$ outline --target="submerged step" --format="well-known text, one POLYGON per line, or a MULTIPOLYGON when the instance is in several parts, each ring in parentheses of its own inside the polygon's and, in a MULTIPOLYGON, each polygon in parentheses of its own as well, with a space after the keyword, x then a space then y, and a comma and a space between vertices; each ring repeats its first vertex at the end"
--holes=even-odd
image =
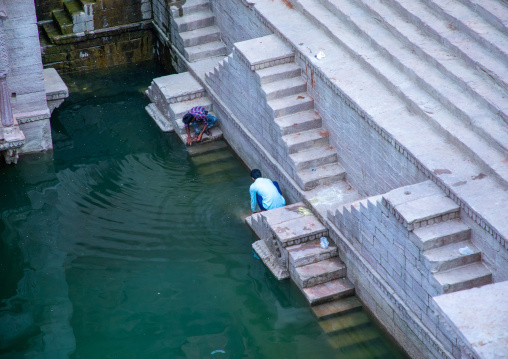
POLYGON ((311 308, 318 319, 331 317, 342 314, 345 314, 362 308, 362 304, 355 295, 350 297, 340 299, 330 302, 316 305, 311 307, 311 308))
POLYGON ((332 333, 357 327, 364 325, 371 322, 370 318, 367 315, 364 311, 358 311, 322 320, 319 321, 319 324, 323 330, 327 333, 332 333))
POLYGON ((381 337, 381 335, 378 329, 371 325, 370 325, 363 328, 346 332, 341 332, 329 338, 329 342, 334 348, 344 350, 353 349, 363 343, 366 343, 377 339, 381 337))

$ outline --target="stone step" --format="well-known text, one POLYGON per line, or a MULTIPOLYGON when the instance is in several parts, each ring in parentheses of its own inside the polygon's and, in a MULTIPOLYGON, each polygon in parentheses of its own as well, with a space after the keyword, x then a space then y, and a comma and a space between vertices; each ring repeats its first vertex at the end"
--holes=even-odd
MULTIPOLYGON (((438 41, 434 41, 428 36, 416 25, 406 21, 406 18, 397 12, 391 7, 379 1, 363 1, 359 2, 369 13, 373 17, 379 20, 383 26, 387 27, 391 34, 404 44, 408 52, 412 49, 419 58, 426 61, 432 66, 447 76, 464 91, 471 96, 475 97, 492 111, 496 114, 500 109, 504 114, 508 113, 508 108, 505 99, 507 95, 507 91, 502 87, 493 85, 491 77, 485 78, 485 74, 469 63, 459 57, 451 56, 450 51, 445 45, 438 41)), ((438 82, 434 83, 427 78, 428 82, 433 83, 434 87, 439 88, 438 82)), ((376 21, 376 25, 381 24, 376 21)), ((375 36, 380 36, 377 32, 375 36)))
POLYGON ((279 65, 294 62, 294 52, 290 46, 276 35, 273 34, 260 37, 235 43, 235 53, 242 57, 244 61, 246 60, 252 70, 254 71, 279 65))
POLYGON ((50 42, 54 42, 54 40, 59 38, 62 34, 59 29, 56 25, 54 21, 50 21, 52 22, 46 22, 42 24, 42 28, 45 34, 50 41, 50 42))
POLYGON ((81 2, 76 0, 67 0, 63 2, 63 5, 65 10, 71 17, 71 19, 73 15, 78 15, 84 12, 84 10, 81 2))
POLYGON ((159 127, 160 128, 162 132, 173 132, 174 130, 173 126, 171 121, 163 115, 154 103, 151 103, 145 107, 146 111, 159 127))
POLYGON ((331 243, 327 248, 322 248, 320 245, 320 239, 314 240, 288 247, 286 249, 289 255, 289 265, 295 267, 299 267, 311 264, 334 257, 338 255, 338 248, 331 243))
MULTIPOLYGON (((328 342, 330 343, 333 348, 338 349, 347 353, 350 350, 352 350, 351 356, 347 355, 346 358, 358 358, 355 356, 354 350, 359 347, 365 347, 369 341, 373 341, 381 337, 379 330, 373 326, 366 326, 366 327, 346 333, 341 332, 329 338, 328 342)), ((381 352, 376 351, 374 357, 379 358, 378 354, 381 354, 381 352)), ((394 356, 388 356, 392 358, 394 356)))
MULTIPOLYGON (((215 141, 222 140, 223 138, 223 133, 221 129, 215 125, 211 130, 210 128, 211 136, 204 134, 203 135, 201 142, 194 142, 192 146, 199 146, 205 143, 215 141)), ((177 132, 178 136, 179 136, 183 143, 187 143, 187 139, 188 137, 185 131, 183 133, 181 132, 177 132)), ((194 131, 192 127, 191 131, 191 135, 192 137, 194 131)))
POLYGON ((190 156, 196 156, 211 152, 224 150, 229 148, 225 141, 217 141, 213 142, 209 142, 205 144, 203 144, 199 146, 193 146, 187 147, 187 150, 190 156))
POLYGON ((413 232, 416 238, 414 242, 421 250, 425 251, 444 246, 454 243, 469 240, 471 235, 471 229, 463 222, 459 219, 455 219, 416 229, 413 232))
POLYGON ((208 9, 202 10, 191 13, 182 17, 175 17, 174 22, 176 26, 176 30, 181 34, 184 32, 206 27, 214 25, 215 19, 214 15, 212 11, 208 9))
POLYGON ((163 106, 179 102, 192 100, 203 97, 205 94, 205 90, 197 80, 188 72, 181 73, 158 77, 154 79, 146 92, 147 95, 153 103, 156 103, 161 111, 163 106))
POLYGON ((508 36, 491 25, 475 12, 467 6, 459 1, 449 2, 441 2, 426 0, 423 2, 433 11, 437 13, 452 24, 456 29, 465 33, 482 45, 492 53, 504 59, 505 63, 508 63, 508 36))
POLYGON ((190 47, 200 45, 207 43, 218 41, 220 40, 220 29, 215 25, 209 26, 181 33, 180 35, 182 39, 184 47, 190 47))
POLYGON ((293 114, 275 119, 275 123, 279 126, 281 136, 283 136, 295 133, 309 130, 319 128, 322 126, 322 119, 320 115, 314 110, 309 110, 307 111, 303 111, 293 114))
POLYGON ((268 105, 272 108, 273 112, 273 117, 276 118, 296 113, 302 111, 310 110, 314 108, 314 100, 310 97, 308 93, 304 92, 304 93, 295 94, 293 95, 268 101, 268 105))
MULTIPOLYGON (((232 169, 237 167, 238 165, 236 161, 220 161, 206 165, 204 165, 197 167, 196 172, 201 176, 212 176, 217 174, 221 172, 228 171, 232 169)), ((199 146, 199 144, 193 144, 193 146, 199 146)))
POLYGON ((307 88, 307 84, 300 75, 299 77, 293 77, 270 82, 271 83, 262 84, 262 88, 266 95, 266 99, 269 100, 285 97, 296 94, 306 92, 307 88))
POLYGON ((301 288, 307 288, 337 279, 346 277, 347 269, 344 263, 337 256, 332 258, 298 267, 290 267, 290 272, 291 272, 293 281, 301 288))
POLYGON ((68 34, 72 34, 73 30, 73 24, 72 19, 68 13, 64 10, 62 9, 60 10, 53 10, 52 13, 53 19, 55 24, 59 30, 61 34, 67 35, 68 34))
POLYGON ((256 253, 277 279, 280 280, 289 278, 289 271, 285 268, 280 265, 274 257, 265 243, 264 240, 258 240, 252 244, 252 247, 256 253))
POLYGON ((441 247, 432 249, 424 252, 424 256, 430 265, 430 271, 433 273, 437 273, 476 262, 481 262, 481 251, 469 240, 463 241, 449 244, 441 247), (470 254, 461 254, 460 250, 462 250, 469 248, 474 253, 470 254))
POLYGON ((385 54, 389 60, 443 106, 448 107, 451 112, 468 124, 473 124, 483 136, 488 140, 496 141, 498 148, 506 151, 508 147, 508 131, 502 118, 508 119, 508 106, 505 99, 508 93, 499 87, 497 91, 493 89, 491 81, 487 81, 464 61, 450 56, 450 51, 438 42, 429 41, 429 37, 422 34, 416 26, 408 29, 407 22, 401 16, 399 21, 405 25, 405 34, 398 33, 396 28, 391 30, 384 27, 392 25, 387 21, 381 23, 373 19, 383 18, 376 10, 389 17, 391 22, 396 22, 396 18, 387 6, 375 6, 376 2, 365 1, 357 2, 357 6, 363 5, 367 10, 363 11, 357 7, 348 6, 347 2, 336 0, 325 0, 328 5, 343 16, 343 10, 347 13, 356 13, 355 17, 349 17, 351 26, 356 27, 365 40, 369 41, 378 51, 385 54), (409 40, 404 35, 410 36, 409 40), (418 47, 419 42, 423 47, 418 47))
POLYGON ((321 327, 325 333, 335 333, 353 328, 362 326, 371 322, 371 320, 368 316, 364 311, 356 311, 354 312, 322 320, 318 322, 321 327))
MULTIPOLYGON (((184 4, 182 6, 183 16, 190 15, 190 14, 202 11, 209 10, 210 8, 210 1, 208 0, 186 0, 184 4)), ((171 6, 171 12, 174 17, 179 17, 179 8, 176 6, 171 6)))
POLYGON ((311 305, 315 305, 354 295, 354 287, 352 283, 346 278, 343 278, 303 289, 303 292, 306 298, 311 305))
POLYGON ((454 30, 450 26, 450 22, 439 16, 420 1, 410 0, 388 0, 387 2, 397 11, 435 40, 443 44, 452 51, 453 56, 457 56, 468 62, 471 67, 475 67, 481 69, 487 79, 490 78, 508 90, 508 72, 505 65, 499 59, 496 55, 486 51, 482 44, 475 41, 468 36, 459 31, 454 30))
POLYGON ((329 139, 330 133, 326 130, 322 128, 313 129, 284 136, 282 138, 283 142, 285 143, 288 150, 288 153, 292 154, 300 151, 304 151, 318 146, 325 147, 329 144, 329 139))
POLYGON ((212 102, 207 96, 203 96, 192 100, 175 103, 169 105, 172 120, 174 129, 179 133, 184 134, 186 133, 185 127, 182 120, 183 116, 192 108, 198 106, 204 106, 205 110, 210 111, 212 106, 212 102))
POLYGON ((339 299, 334 301, 313 306, 311 308, 318 319, 323 319, 345 314, 355 311, 357 311, 362 308, 362 303, 358 300, 356 296, 353 296, 345 298, 339 299))
POLYGON ((466 4, 480 15, 487 21, 492 25, 505 34, 508 34, 508 6, 504 3, 499 1, 493 0, 462 0, 463 3, 466 4))
POLYGON ((209 153, 204 154, 197 156, 193 156, 191 157, 191 161, 197 166, 205 165, 216 162, 217 161, 228 159, 230 159, 234 157, 233 153, 228 149, 223 150, 225 151, 216 151, 209 153))
POLYGON ((481 286, 492 282, 492 273, 480 262, 473 263, 446 271, 435 274, 434 277, 441 286, 443 294, 449 293, 481 286))
POLYGON ((316 169, 321 166, 337 162, 337 154, 334 148, 330 146, 324 147, 318 147, 305 151, 298 152, 290 155, 289 156, 294 168, 298 171, 308 169, 316 169))
POLYGON ((258 70, 256 72, 260 79, 261 84, 267 84, 273 82, 291 78, 298 77, 301 75, 301 67, 294 62, 290 62, 258 70))
POLYGON ((460 206, 450 199, 442 194, 433 195, 421 198, 408 202, 402 203, 394 207, 397 219, 402 217, 404 225, 410 230, 434 224, 434 222, 442 222, 457 218, 459 217, 460 206))
POLYGON ((308 191, 318 186, 322 185, 326 185, 337 182, 341 181, 345 176, 346 172, 342 166, 338 162, 334 162, 329 164, 297 171, 295 180, 299 185, 302 190, 308 191))
POLYGON ((305 215, 293 218, 283 222, 271 225, 272 230, 281 247, 285 248, 317 239, 323 236, 328 236, 328 231, 318 218, 313 215, 305 215))
POLYGON ((227 56, 227 48, 222 41, 216 41, 194 46, 190 47, 186 47, 184 51, 184 55, 189 62, 194 62, 204 58, 223 55, 223 56, 227 56))

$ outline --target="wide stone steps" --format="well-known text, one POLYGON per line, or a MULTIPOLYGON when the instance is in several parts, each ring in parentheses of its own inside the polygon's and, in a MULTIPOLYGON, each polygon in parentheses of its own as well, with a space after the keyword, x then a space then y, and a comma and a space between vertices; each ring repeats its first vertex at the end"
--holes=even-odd
POLYGON ((295 114, 277 118, 274 122, 279 126, 281 136, 284 136, 295 133, 319 128, 322 126, 322 119, 320 115, 314 110, 309 110, 305 111, 302 111, 295 114))
MULTIPOLYGON (((448 20, 442 18, 418 0, 389 0, 388 3, 410 21, 423 30, 435 40, 442 43, 453 52, 453 55, 459 57, 468 62, 470 66, 479 68, 496 82, 508 90, 508 74, 505 67, 497 56, 485 50, 482 44, 475 41, 465 34, 459 31, 455 31, 448 20)), ((496 1, 496 7, 503 7, 502 3, 496 1)), ((502 14, 506 10, 497 9, 502 14)), ((475 1, 474 6, 478 5, 475 1)))
POLYGON ((499 30, 508 35, 508 7, 504 4, 495 0, 462 0, 463 3, 475 9, 477 13, 481 15, 482 17, 499 30))
MULTIPOLYGON (((351 29, 350 23, 338 21, 338 17, 330 17, 330 11, 314 0, 295 0, 303 9, 304 13, 319 26, 341 46, 360 62, 365 69, 375 75, 377 79, 400 97, 411 108, 450 138, 454 140, 454 143, 491 168, 493 172, 502 172, 501 179, 508 175, 508 169, 500 163, 505 155, 504 141, 499 140, 499 136, 489 137, 486 133, 488 126, 479 126, 473 131, 470 124, 458 118, 457 106, 455 112, 451 109, 445 107, 435 97, 449 102, 452 96, 445 96, 433 87, 429 90, 422 88, 421 84, 415 86, 413 77, 400 70, 390 58, 386 58, 386 53, 378 50, 351 29)), ((505 133, 503 131, 498 133, 504 137, 505 133)), ((478 113, 478 107, 473 113, 478 113)), ((497 134, 494 130, 491 134, 497 134)), ((446 89, 448 93, 450 89, 446 89)))
POLYGON ((359 2, 369 13, 373 17, 379 21, 400 41, 405 45, 407 51, 415 51, 414 56, 418 56, 426 61, 452 80, 469 95, 474 96, 492 111, 496 113, 500 110, 506 115, 508 112, 508 106, 505 101, 506 95, 506 90, 492 82, 492 78, 486 77, 484 72, 471 68, 471 64, 459 57, 454 56, 450 54, 450 49, 438 41, 429 41, 429 36, 421 32, 420 28, 414 24, 406 21, 407 18, 397 12, 391 7, 379 1, 359 2))
POLYGON ((454 24, 457 29, 467 34, 486 47, 491 52, 502 58, 508 59, 508 39, 506 35, 486 21, 478 14, 469 7, 462 3, 450 1, 449 2, 425 0, 425 4, 434 11, 439 14, 445 19, 454 24))

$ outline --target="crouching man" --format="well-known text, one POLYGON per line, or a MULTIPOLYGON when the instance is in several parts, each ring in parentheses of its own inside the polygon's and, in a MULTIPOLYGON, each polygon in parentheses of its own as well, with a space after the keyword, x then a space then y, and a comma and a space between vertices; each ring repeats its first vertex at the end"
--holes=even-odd
POLYGON ((257 213, 255 210, 257 205, 261 211, 269 210, 285 206, 286 202, 277 183, 263 177, 259 169, 253 169, 250 174, 252 179, 255 182, 250 186, 251 208, 253 213, 257 213))
POLYGON ((211 133, 210 129, 217 123, 217 117, 209 114, 202 106, 197 106, 190 109, 184 116, 182 120, 185 126, 186 131, 187 135, 187 145, 191 145, 195 141, 200 142, 202 139, 203 133, 211 137, 211 133), (194 130, 194 134, 195 135, 191 136, 190 131, 190 124, 192 124, 194 130), (199 123, 203 123, 203 126, 201 130, 199 128, 199 123))

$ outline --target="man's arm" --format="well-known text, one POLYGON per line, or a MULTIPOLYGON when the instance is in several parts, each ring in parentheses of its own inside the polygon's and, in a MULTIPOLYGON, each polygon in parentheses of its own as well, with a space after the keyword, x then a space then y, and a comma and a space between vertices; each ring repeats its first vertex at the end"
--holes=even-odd
POLYGON ((257 192, 253 187, 253 185, 251 185, 249 190, 251 199, 251 208, 252 212, 256 212, 255 211, 257 205, 257 201, 256 196, 257 192))
POLYGON ((202 136, 206 130, 208 126, 208 123, 204 123, 206 124, 203 127, 203 128, 198 136, 197 140, 199 143, 202 139, 202 136))
POLYGON ((193 141, 193 139, 190 133, 190 130, 188 125, 184 128, 186 128, 187 138, 187 145, 192 145, 193 141))

